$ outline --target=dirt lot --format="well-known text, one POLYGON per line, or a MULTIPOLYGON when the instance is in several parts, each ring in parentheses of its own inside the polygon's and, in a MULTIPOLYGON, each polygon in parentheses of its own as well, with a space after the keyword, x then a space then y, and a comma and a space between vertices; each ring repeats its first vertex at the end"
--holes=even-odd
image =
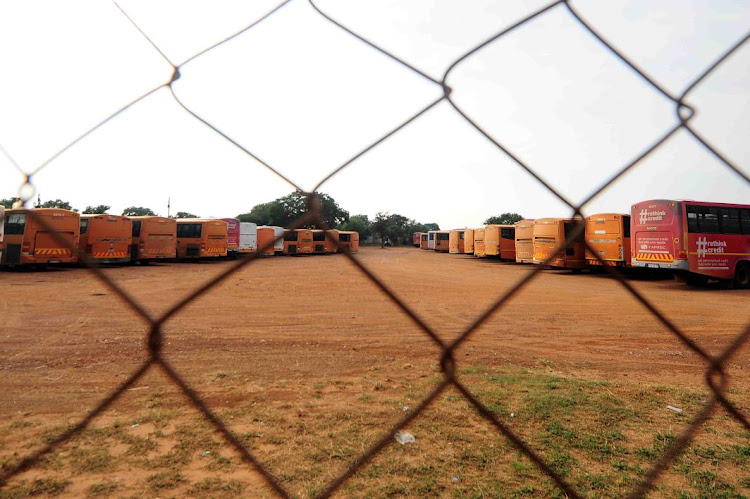
MULTIPOLYGON (((317 493, 440 381, 437 347, 422 331, 342 255, 265 258, 235 274, 165 323, 165 353, 170 362, 293 494, 305 496, 317 493)), ((465 342, 456 355, 462 380, 474 393, 585 495, 617 495, 637 482, 666 446, 679 434, 707 397, 703 380, 704 364, 616 282, 604 276, 545 271, 465 342), (684 409, 682 415, 666 410, 668 404, 684 409)), ((148 357, 143 344, 149 327, 86 269, 70 269, 34 272, 1 272, 0 373, 0 464, 5 469, 81 418, 148 357)), ((269 495, 262 481, 204 421, 159 369, 153 369, 88 430, 0 489, 0 497, 33 495, 194 496, 269 495)), ((456 391, 447 391, 409 428, 417 442, 403 446, 394 443, 341 489, 344 495, 549 495, 554 489, 533 466, 474 412, 456 391)), ((531 267, 405 248, 363 248, 358 257, 444 339, 452 339, 531 267)), ((750 493, 750 434, 721 410, 716 412, 690 449, 660 481, 656 494, 741 497, 750 493)), ((629 282, 711 354, 720 352, 750 319, 749 292, 714 288, 694 288, 669 280, 634 279, 629 282)), ((111 268, 104 270, 155 316, 232 262, 212 262, 111 268)), ((746 415, 750 412, 750 350, 746 347, 730 362, 731 397, 746 415)))

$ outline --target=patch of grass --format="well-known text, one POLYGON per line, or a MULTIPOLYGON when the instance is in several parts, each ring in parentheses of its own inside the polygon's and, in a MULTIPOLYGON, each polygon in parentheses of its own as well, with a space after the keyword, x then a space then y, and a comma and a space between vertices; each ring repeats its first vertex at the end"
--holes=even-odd
POLYGON ((114 482, 101 482, 103 483, 92 484, 87 490, 87 495, 91 497, 104 496, 110 495, 116 491, 118 487, 118 484, 114 482))
POLYGON ((100 447, 93 448, 78 448, 71 451, 70 456, 70 465, 72 472, 78 474, 95 472, 96 473, 104 472, 110 470, 113 465, 113 460, 106 447, 100 447))
POLYGON ((195 497, 233 497, 242 494, 247 487, 247 483, 237 480, 225 480, 220 478, 213 477, 202 480, 193 484, 187 491, 187 495, 195 497))
POLYGON ((55 496, 64 493, 71 482, 67 480, 60 480, 52 478, 39 478, 32 481, 25 480, 21 480, 15 484, 9 487, 0 489, 0 499, 6 499, 33 496, 55 496))
POLYGON ((182 474, 174 470, 170 470, 150 475, 147 479, 147 483, 150 489, 155 490, 166 490, 173 489, 188 481, 182 474))

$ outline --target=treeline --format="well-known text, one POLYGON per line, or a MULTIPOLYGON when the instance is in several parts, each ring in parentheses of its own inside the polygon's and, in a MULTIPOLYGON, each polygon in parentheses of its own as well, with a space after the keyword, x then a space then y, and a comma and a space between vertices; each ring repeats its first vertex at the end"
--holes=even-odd
MULTIPOLYGON (((384 244, 388 242, 394 245, 407 245, 412 243, 413 233, 441 229, 437 223, 423 223, 399 214, 384 212, 378 212, 372 220, 367 215, 361 214, 350 216, 349 212, 340 207, 330 195, 323 193, 316 193, 320 208, 320 217, 327 227, 358 232, 362 241, 375 236, 384 244)), ((298 191, 268 202, 255 205, 250 211, 236 216, 240 221, 255 223, 259 225, 270 225, 288 227, 307 212, 307 197, 298 191)), ((516 213, 504 213, 485 219, 484 224, 512 224, 524 218, 516 213)), ((59 208, 77 211, 66 201, 57 199, 43 202, 39 201, 33 206, 43 208, 59 208)), ((154 211, 147 207, 131 206, 123 210, 122 216, 136 216, 157 215, 154 211)), ((86 206, 82 214, 107 214, 112 207, 105 205, 86 206)), ((10 209, 19 198, 0 199, 0 205, 10 209)), ((198 218, 194 214, 180 211, 175 214, 172 218, 198 218)), ((303 228, 317 228, 314 223, 308 223, 303 228)))

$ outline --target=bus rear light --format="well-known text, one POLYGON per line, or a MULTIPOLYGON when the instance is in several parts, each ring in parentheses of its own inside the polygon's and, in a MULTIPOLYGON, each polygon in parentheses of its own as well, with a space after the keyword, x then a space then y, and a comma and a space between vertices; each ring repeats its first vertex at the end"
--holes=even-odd
POLYGON ((206 244, 205 242, 201 242, 200 246, 201 250, 205 250, 206 248, 206 244))
POLYGON ((139 250, 143 250, 145 249, 145 245, 142 241, 140 244, 139 242, 138 248, 139 246, 139 250))
POLYGON ((22 249, 22 251, 26 253, 30 252, 30 243, 28 242, 23 242, 22 249))
POLYGON ((688 258, 687 251, 685 250, 678 250, 677 252, 676 259, 685 260, 688 258))

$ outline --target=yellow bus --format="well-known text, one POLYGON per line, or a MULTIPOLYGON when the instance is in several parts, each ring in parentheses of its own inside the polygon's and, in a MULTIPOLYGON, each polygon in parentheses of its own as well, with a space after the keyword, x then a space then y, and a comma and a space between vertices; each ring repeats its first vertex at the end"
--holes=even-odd
POLYGON ((508 260, 515 261, 516 257, 515 250, 515 225, 489 225, 485 227, 485 252, 486 256, 496 257, 502 260, 508 260))
POLYGON ((474 254, 474 237, 475 229, 464 229, 464 253, 472 255, 474 254))
POLYGON ((219 219, 204 219, 191 218, 177 220, 176 234, 177 240, 177 259, 190 259, 227 257, 227 248, 228 226, 227 222, 219 219))
MULTIPOLYGON (((608 266, 631 267, 630 222, 630 214, 605 213, 592 215, 586 218, 585 238, 587 243, 608 266)), ((587 265, 600 266, 601 262, 585 247, 587 265)))
POLYGON ((39 208, 31 209, 20 208, 5 210, 3 228, 3 237, 0 243, 0 252, 2 256, 1 265, 13 266, 20 265, 41 265, 61 263, 75 263, 78 259, 78 251, 80 232, 80 215, 73 211, 56 208, 39 208))
POLYGON ((177 221, 171 218, 158 216, 128 216, 132 224, 131 241, 131 263, 139 262, 143 265, 155 260, 172 259, 176 257, 177 221))
POLYGON ((485 228, 478 228, 474 230, 474 255, 478 257, 486 257, 484 236, 485 234, 485 228))
POLYGON ((552 256, 554 257, 546 264, 551 267, 560 268, 581 269, 585 267, 585 258, 584 247, 585 235, 583 230, 569 246, 554 253, 557 248, 562 245, 583 221, 578 219, 548 218, 535 220, 533 232, 534 264, 540 264, 552 256))
POLYGON ((338 231, 339 243, 339 247, 338 252, 340 253, 347 252, 354 253, 358 252, 359 246, 359 233, 356 231, 338 231))
POLYGON ((533 263, 534 258, 533 253, 533 228, 535 220, 531 219, 525 219, 516 223, 515 236, 516 263, 533 263))
POLYGON ((452 254, 460 254, 464 253, 464 240, 465 230, 461 229, 462 230, 451 230, 449 233, 449 252, 452 254))
POLYGON ((131 260, 132 221, 124 216, 101 214, 83 214, 80 219, 79 254, 84 254, 97 263, 125 263, 131 260))
POLYGON ((449 252, 449 231, 435 231, 435 245, 434 250, 440 252, 449 252))

